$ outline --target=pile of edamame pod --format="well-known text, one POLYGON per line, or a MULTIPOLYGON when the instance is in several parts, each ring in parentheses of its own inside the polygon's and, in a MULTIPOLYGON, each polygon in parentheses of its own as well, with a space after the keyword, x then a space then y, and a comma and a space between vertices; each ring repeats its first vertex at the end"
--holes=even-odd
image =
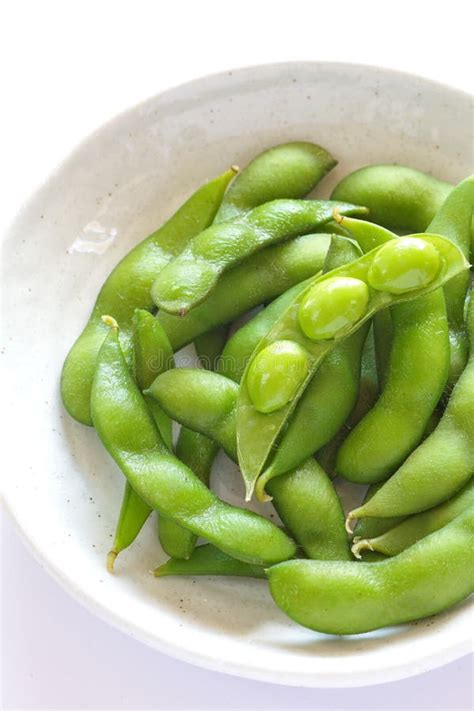
POLYGON ((163 226, 131 250, 105 281, 87 324, 65 360, 61 383, 63 403, 73 419, 92 427, 125 476, 125 488, 113 546, 106 563, 112 572, 117 555, 133 543, 153 509, 159 513, 159 541, 170 560, 156 569, 156 576, 183 575, 249 576, 267 580, 273 600, 290 618, 316 631, 332 634, 355 634, 436 614, 458 603, 473 591, 474 467, 474 310, 469 271, 474 199, 474 175, 453 186, 405 166, 371 165, 344 177, 327 201, 306 197, 337 163, 323 147, 307 142, 291 142, 266 150, 241 170, 234 167, 200 187, 163 226), (282 524, 219 499, 209 486, 210 470, 219 448, 239 465, 247 501, 254 497, 276 509, 282 524), (338 491, 342 479, 360 488, 360 505, 344 515, 338 491), (175 368, 174 353, 193 342, 201 365, 195 368, 175 368), (182 425, 176 442, 172 437, 172 421, 182 425))

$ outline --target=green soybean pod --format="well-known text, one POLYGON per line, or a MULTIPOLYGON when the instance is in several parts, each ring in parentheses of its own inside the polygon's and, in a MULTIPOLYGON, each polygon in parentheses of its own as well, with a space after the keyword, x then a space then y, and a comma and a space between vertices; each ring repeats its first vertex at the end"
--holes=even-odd
MULTIPOLYGON (((336 492, 325 472, 313 459, 309 459, 293 471, 276 478, 268 484, 273 497, 273 503, 282 520, 307 555, 319 559, 350 559, 347 536, 344 528, 342 508, 336 492)), ((155 380, 148 392, 173 419, 214 439, 235 462, 237 458, 236 441, 236 399, 238 387, 233 381, 217 374, 199 370, 182 368, 163 374, 155 380)))
POLYGON ((266 248, 230 271, 224 274, 213 292, 203 304, 190 311, 186 316, 180 317, 162 312, 158 313, 157 318, 163 326, 175 351, 195 340, 199 336, 222 324, 228 324, 253 308, 281 294, 294 285, 313 276, 321 271, 331 240, 330 235, 321 234, 303 236, 284 244, 266 248))
POLYGON ((91 403, 94 426, 102 442, 121 469, 136 492, 149 506, 199 535, 234 557, 253 564, 266 565, 292 557, 296 551, 295 543, 273 524, 255 513, 225 503, 214 494, 181 462, 165 446, 142 396, 129 372, 118 338, 117 329, 113 328, 100 348, 93 385, 91 403))
POLYGON ((195 192, 163 226, 131 250, 112 271, 101 289, 86 327, 69 352, 64 364, 61 379, 61 396, 66 409, 73 418, 86 425, 91 425, 90 396, 97 354, 108 331, 101 319, 104 314, 111 314, 121 325, 121 342, 127 357, 131 353, 132 339, 132 320, 136 307, 152 311, 154 305, 150 295, 150 288, 157 274, 170 259, 181 251, 189 239, 205 229, 213 220, 228 184, 235 174, 234 170, 229 170, 221 176, 204 185, 195 192))
POLYGON ((474 473, 474 303, 471 295, 468 313, 468 329, 470 341, 470 353, 468 362, 453 390, 445 410, 436 428, 410 456, 385 484, 380 488, 370 500, 349 513, 348 522, 356 518, 405 516, 425 511, 451 498, 460 488, 466 484, 474 473))
POLYGON ((333 200, 355 201, 368 207, 370 220, 395 230, 418 232, 425 231, 452 189, 452 185, 434 178, 418 170, 399 165, 370 165, 357 170, 343 178, 334 189, 331 196, 333 200))
MULTIPOLYGON (((349 434, 338 453, 336 468, 339 473, 353 481, 368 483, 386 478, 420 441, 446 383, 449 365, 449 349, 448 328, 443 292, 439 291, 416 300, 413 304, 401 304, 391 308, 391 316, 384 323, 373 319, 377 343, 385 343, 383 350, 378 350, 378 370, 383 392, 376 404, 349 434), (388 359, 386 345, 389 344, 390 352, 388 359), (421 373, 423 377, 419 379, 416 375, 421 373)), ((339 216, 340 223, 354 236, 365 251, 372 249, 374 245, 387 244, 386 251, 392 247, 398 249, 396 236, 378 225, 339 216)), ((391 262, 380 270, 375 262, 372 268, 371 284, 376 287, 379 279, 392 290, 397 290, 398 275, 391 262)), ((439 268, 436 252, 425 249, 423 253, 415 252, 416 262, 420 261, 425 274, 421 274, 421 279, 433 280, 439 268)), ((401 253, 398 269, 405 270, 410 256, 401 253)), ((420 273, 411 271, 409 278, 420 279, 420 273)))
POLYGON ((289 617, 305 627, 328 634, 357 634, 434 615, 453 606, 468 596, 474 590, 474 577, 472 563, 472 548, 474 529, 474 514, 472 508, 438 531, 424 538, 395 557, 380 562, 366 563, 362 562, 293 560, 271 567, 267 571, 272 596, 275 602, 289 617))
POLYGON ((181 575, 190 576, 228 576, 262 578, 266 579, 264 567, 243 562, 232 557, 210 544, 197 546, 187 560, 170 558, 166 563, 161 565, 154 570, 155 577, 160 577, 181 575))
MULTIPOLYGON (((471 236, 471 224, 474 207, 474 176, 470 176, 453 188, 427 228, 429 232, 434 232, 448 238, 461 250, 465 257, 469 259, 471 236)), ((444 286, 444 291, 450 331, 450 342, 451 352, 449 386, 452 386, 458 379, 467 361, 469 348, 464 315, 464 306, 470 280, 469 271, 457 276, 444 286)))
MULTIPOLYGON (((256 348, 242 379, 239 392, 237 439, 240 466, 245 483, 247 500, 251 497, 260 475, 277 440, 287 423, 313 375, 326 355, 345 339, 352 334, 381 309, 422 296, 435 290, 451 278, 467 268, 467 262, 458 249, 449 241, 436 235, 424 235, 405 237, 385 244, 351 263, 316 278, 294 301, 256 348), (253 401, 247 385, 247 375, 254 359, 269 345, 282 339, 294 341, 307 350, 310 365, 307 378, 302 378, 296 395, 283 407, 272 413, 261 413, 253 401), (405 253, 407 242, 416 247, 423 242, 438 253, 439 269, 437 276, 429 282, 423 281, 416 290, 411 288, 401 295, 368 287, 373 265, 391 261, 399 249, 405 253), (345 308, 336 309, 334 316, 335 331, 333 337, 321 339, 314 331, 310 305, 314 302, 316 313, 323 305, 330 319, 330 305, 334 300, 333 285, 341 287, 338 299, 342 301, 356 299, 356 311, 360 316, 345 322, 345 308), (352 288, 352 282, 367 286, 365 292, 358 288, 356 294, 352 288)), ((411 272, 416 259, 416 248, 406 268, 411 272)), ((265 499, 265 492, 258 488, 257 497, 265 499)), ((421 277, 425 278, 424 272, 420 269, 421 277)))
MULTIPOLYGON (((335 477, 336 459, 338 450, 350 431, 365 415, 374 405, 379 395, 379 384, 376 365, 374 336, 371 328, 366 339, 362 353, 360 381, 356 404, 343 425, 333 438, 317 452, 316 459, 330 476, 335 477)), ((326 359, 321 366, 323 368, 326 359)))
MULTIPOLYGON (((183 463, 187 465, 200 480, 208 486, 212 467, 218 448, 215 442, 200 433, 181 427, 176 446, 176 455, 183 463)), ((197 538, 195 534, 179 525, 172 520, 161 517, 158 521, 158 530, 160 543, 163 550, 174 559, 189 559, 195 546, 197 538)), ((227 337, 227 328, 220 327, 196 339, 195 347, 200 363, 203 367, 211 370, 215 368, 218 363, 218 358, 227 337)))
POLYGON ((214 289, 224 273, 248 257, 268 246, 312 232, 332 219, 333 211, 336 207, 341 214, 365 214, 365 208, 349 204, 315 200, 297 200, 279 199, 260 205, 238 219, 213 225, 192 239, 176 258, 160 271, 153 284, 151 293, 156 306, 169 313, 183 315, 206 299, 214 289))
POLYGON ((378 401, 370 411, 351 431, 339 450, 336 465, 336 471, 350 481, 369 484, 385 479, 393 472, 421 441, 430 417, 434 411, 446 385, 449 369, 449 347, 448 328, 443 290, 437 291, 392 309, 392 319, 394 326, 394 334, 386 382, 378 401))
POLYGON ((228 189, 215 218, 214 223, 235 219, 255 207, 278 198, 296 199, 307 195, 338 162, 322 147, 314 143, 296 141, 278 145, 263 152, 250 162, 246 168, 237 176, 228 189))
MULTIPOLYGON (((135 380, 140 390, 147 388, 152 383, 156 376, 168 369, 174 367, 173 353, 165 333, 161 326, 149 312, 137 309, 132 319, 133 327, 133 372, 135 380)), ((107 556, 107 570, 112 573, 117 555, 133 543, 149 516, 152 510, 131 487, 130 483, 126 480, 119 517, 116 528, 113 545, 107 556)), ((172 448, 171 420, 152 398, 146 398, 146 403, 164 442, 168 449, 172 448)))
POLYGON ((446 525, 467 510, 474 508, 474 487, 472 479, 461 491, 449 500, 432 509, 412 516, 395 526, 375 537, 363 538, 356 541, 352 547, 352 551, 356 558, 361 558, 361 554, 367 551, 378 552, 388 556, 396 555, 423 538, 446 525))

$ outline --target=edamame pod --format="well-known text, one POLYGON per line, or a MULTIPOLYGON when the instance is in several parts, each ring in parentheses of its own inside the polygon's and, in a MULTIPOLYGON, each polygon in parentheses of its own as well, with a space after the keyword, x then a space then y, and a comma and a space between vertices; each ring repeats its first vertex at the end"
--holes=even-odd
POLYGON ((474 579, 472 563, 472 548, 474 528, 474 512, 470 509, 442 529, 428 536, 393 558, 373 563, 293 560, 274 566, 267 570, 272 597, 277 605, 292 619, 310 629, 329 634, 357 634, 426 617, 443 611, 467 597, 474 590, 474 579))
POLYGON ((173 575, 186 575, 195 576, 208 575, 247 577, 261 578, 266 579, 265 571, 263 567, 243 562, 232 557, 210 544, 204 544, 195 548, 190 557, 186 560, 174 559, 172 558, 154 570, 155 577, 163 577, 173 575))
POLYGON ((415 169, 399 165, 370 165, 357 170, 343 178, 333 190, 331 199, 340 200, 362 204, 368 207, 370 220, 395 230, 418 232, 425 231, 444 201, 452 190, 452 185, 434 178, 415 169))
POLYGON ((131 349, 132 318, 136 308, 152 310, 154 305, 150 295, 151 284, 162 267, 181 251, 189 240, 207 227, 213 220, 228 184, 235 174, 234 169, 229 171, 199 188, 163 226, 131 250, 114 269, 105 282, 98 296, 87 325, 72 347, 65 361, 61 377, 61 393, 64 405, 71 416, 83 424, 91 425, 90 396, 97 355, 107 331, 101 319, 104 314, 111 314, 121 325, 121 344, 128 359, 131 349))
MULTIPOLYGON (((447 319, 443 291, 439 289, 432 293, 405 304, 399 304, 391 310, 394 332, 386 383, 376 404, 351 431, 339 450, 336 463, 336 472, 350 481, 361 483, 373 483, 387 478, 396 469, 421 441, 428 422, 442 394, 447 381, 449 366, 449 344, 447 319)), ((398 245, 398 239, 391 242, 398 245)))
POLYGON ((206 299, 215 288, 223 273, 253 254, 271 245, 310 233, 332 219, 333 210, 337 208, 340 214, 361 215, 366 212, 365 208, 349 204, 315 200, 284 200, 280 199, 258 206, 239 219, 213 225, 192 239, 179 256, 161 270, 152 287, 152 298, 159 308, 169 313, 183 315, 206 299))
MULTIPOLYGON (((311 458, 294 470, 272 480, 269 485, 274 505, 282 520, 308 556, 320 559, 350 559, 347 536, 344 530, 342 508, 334 487, 321 467, 311 458)), ((199 370, 182 368, 164 374, 156 379, 148 391, 173 419, 214 439, 232 459, 236 460, 235 406, 238 387, 233 381, 217 374, 199 370)))
MULTIPOLYGON (((468 268, 467 262, 456 246, 440 236, 423 234, 399 239, 395 242, 401 247, 408 238, 427 242, 438 250, 440 267, 437 277, 430 283, 415 291, 411 290, 401 294, 396 294, 370 289, 368 304, 364 315, 354 323, 350 321, 334 334, 333 339, 315 340, 307 336, 299 318, 302 304, 308 299, 314 298, 314 290, 337 279, 349 277, 368 283, 371 264, 390 243, 381 246, 351 263, 316 278, 296 298, 257 347, 246 369, 240 386, 237 416, 237 441, 239 461, 246 488, 246 499, 250 499, 262 470, 266 463, 273 447, 308 384, 324 357, 346 338, 356 331, 378 311, 389 306, 419 297, 436 289, 457 274, 468 268), (247 385, 247 374, 254 358, 268 345, 282 339, 293 340, 307 350, 310 361, 309 374, 301 383, 294 398, 277 411, 269 414, 260 413, 252 401, 247 385)), ((330 289, 325 292, 321 290, 320 298, 331 298, 330 289)), ((266 494, 259 488, 257 496, 263 500, 266 494)))
POLYGON ((308 194, 338 162, 321 146, 307 142, 291 142, 278 145, 258 155, 234 180, 227 191, 215 218, 214 223, 227 221, 239 217, 253 208, 277 198, 298 199, 308 194))
POLYGON ((250 511, 232 506, 218 499, 189 469, 167 450, 151 417, 142 396, 129 372, 118 338, 117 329, 112 328, 99 352, 92 390, 91 407, 94 426, 104 445, 120 467, 137 494, 151 507, 213 543, 222 550, 243 561, 258 565, 269 564, 290 558, 295 554, 296 547, 293 541, 269 521, 250 511))
MULTIPOLYGON (((260 479, 262 488, 266 487, 267 482, 274 477, 293 469, 323 447, 339 430, 355 405, 359 388, 362 351, 370 323, 366 323, 358 331, 332 351, 323 362, 308 385, 297 406, 278 445, 275 454, 260 479)), ((361 253, 351 240, 333 236, 323 272, 327 272, 352 261, 361 253)))
MULTIPOLYGON (((364 344, 361 361, 361 371, 358 395, 356 403, 345 423, 331 440, 317 452, 316 458, 326 472, 333 478, 336 474, 335 469, 337 452, 350 431, 365 415, 373 406, 379 396, 379 389, 375 358, 375 347, 372 329, 371 328, 364 344)), ((332 354, 329 354, 328 358, 323 361, 319 370, 322 371, 332 354)))
MULTIPOLYGON (((174 367, 173 353, 168 340, 161 326, 149 312, 137 309, 132 319, 133 339, 133 372, 135 380, 140 390, 148 387, 159 374, 169 368, 174 367)), ((135 540, 152 510, 131 487, 126 480, 119 517, 115 533, 113 546, 107 557, 107 567, 109 572, 113 572, 114 564, 118 554, 130 545, 135 540)), ((167 448, 172 450, 172 443, 171 420, 163 411, 155 400, 146 397, 146 403, 164 442, 167 448)))
MULTIPOLYGON (((213 463, 219 447, 212 440, 197 432, 181 427, 176 446, 176 455, 183 463, 187 465, 200 480, 208 486, 213 463)), ((182 559, 188 559, 191 555, 196 543, 197 537, 187 529, 180 526, 170 519, 159 517, 158 522, 159 539, 162 549, 173 558, 182 559)), ((213 370, 218 364, 218 358, 226 339, 228 328, 220 327, 196 339, 195 347, 201 366, 213 370)))
POLYGON ((204 303, 192 310, 184 318, 159 311, 157 318, 163 326, 175 351, 190 343, 198 336, 209 331, 217 326, 231 322, 254 307, 274 298, 296 284, 309 278, 321 271, 331 240, 330 235, 320 234, 302 236, 286 243, 266 248, 230 271, 224 274, 213 292, 204 303))
MULTIPOLYGON (((471 236, 471 223, 474 210, 474 176, 470 176, 453 188, 440 208, 429 226, 427 231, 440 234, 449 239, 461 250, 465 257, 469 259, 471 236)), ((470 279, 469 271, 457 276, 444 286, 444 290, 448 319, 451 352, 449 386, 453 385, 461 374, 467 361, 469 348, 464 316, 464 306, 470 279)))
POLYGON ((474 304, 472 294, 468 312, 468 329, 470 341, 470 355, 467 365, 455 386, 443 415, 435 429, 370 500, 349 513, 348 521, 358 518, 405 516, 421 512, 433 507, 449 499, 474 475, 474 304))
POLYGON ((355 558, 361 558, 361 553, 368 551, 374 551, 389 556, 397 555, 401 552, 421 539, 445 526, 465 511, 474 508, 474 487, 472 479, 459 493, 445 503, 422 513, 412 516, 395 526, 375 537, 358 539, 351 548, 355 558))

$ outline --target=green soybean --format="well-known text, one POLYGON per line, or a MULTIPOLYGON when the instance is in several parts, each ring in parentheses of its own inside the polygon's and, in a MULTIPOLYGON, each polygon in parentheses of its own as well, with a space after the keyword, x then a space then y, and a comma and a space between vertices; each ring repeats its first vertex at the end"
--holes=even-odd
POLYGON ((441 266, 439 254, 434 246, 416 237, 405 237, 398 240, 392 240, 379 250, 372 263, 368 273, 368 282, 371 287, 378 290, 398 294, 426 287, 435 279, 441 266))
POLYGON ((223 273, 258 251, 273 244, 313 232, 317 228, 331 220, 335 207, 342 214, 364 214, 365 208, 343 203, 311 200, 288 200, 280 199, 258 206, 238 219, 213 225, 192 239, 176 258, 160 271, 152 287, 152 298, 159 308, 169 313, 183 315, 201 303, 215 288, 223 273))
MULTIPOLYGON (((345 337, 349 336, 378 311, 391 305, 418 297, 438 288, 446 281, 467 268, 467 263, 460 251, 450 242, 437 235, 416 235, 436 247, 439 252, 442 265, 437 279, 425 288, 418 291, 397 295, 371 290, 366 315, 340 338, 322 341, 314 341, 306 337, 299 325, 298 317, 300 306, 308 292, 313 288, 314 284, 339 276, 350 277, 366 281, 367 273, 378 250, 374 250, 351 263, 318 277, 298 295, 266 336, 260 341, 247 367, 240 385, 237 418, 237 440, 239 463, 246 488, 246 498, 250 500, 258 479, 273 447, 292 414, 310 379, 314 374, 324 357, 345 337), (291 403, 272 413, 265 414, 257 411, 253 405, 247 387, 247 374, 253 359, 269 344, 282 338, 295 341, 309 352, 311 357, 309 375, 296 394, 291 403)), ((265 499, 265 492, 258 487, 257 496, 261 499, 265 499)))
POLYGON ((104 445, 120 467, 135 491, 149 506, 217 546, 238 559, 258 565, 269 564, 290 558, 295 554, 296 547, 293 541, 269 521, 247 510, 232 506, 220 500, 181 462, 166 449, 142 396, 130 374, 118 338, 117 329, 113 328, 99 351, 93 385, 91 403, 94 426, 104 445))
POLYGON ((389 556, 397 555, 404 550, 418 541, 449 523, 465 511, 474 508, 474 487, 472 479, 459 493, 445 503, 422 513, 412 516, 395 526, 375 537, 358 539, 352 547, 352 553, 358 558, 367 551, 374 551, 389 556))
POLYGON ((259 412, 268 413, 279 409, 291 401, 300 385, 307 378, 309 354, 299 345, 291 341, 280 340, 272 343, 261 351, 253 361, 247 377, 250 396, 255 407, 259 412))
POLYGON ((151 310, 155 307, 149 291, 157 274, 163 266, 181 251, 189 240, 203 230, 212 222, 220 204, 226 187, 236 172, 230 170, 199 188, 163 226, 139 244, 121 260, 108 277, 101 289, 86 327, 71 349, 64 364, 61 379, 61 393, 63 402, 70 415, 83 424, 91 425, 90 396, 97 354, 108 331, 101 319, 104 314, 111 314, 121 325, 121 344, 128 359, 132 346, 132 319, 136 308, 151 310))
POLYGON ((367 284, 361 280, 350 277, 337 276, 322 282, 315 284, 307 294, 301 304, 298 315, 299 323, 304 334, 312 340, 323 340, 332 339, 340 336, 355 325, 365 314, 369 300, 369 292, 367 284))
POLYGON ((329 634, 358 634, 400 623, 408 622, 439 613, 466 598, 474 590, 474 578, 471 553, 474 529, 474 512, 470 509, 445 527, 421 540, 395 557, 380 562, 366 563, 362 562, 292 560, 267 569, 272 597, 276 603, 290 618, 310 629, 329 634))

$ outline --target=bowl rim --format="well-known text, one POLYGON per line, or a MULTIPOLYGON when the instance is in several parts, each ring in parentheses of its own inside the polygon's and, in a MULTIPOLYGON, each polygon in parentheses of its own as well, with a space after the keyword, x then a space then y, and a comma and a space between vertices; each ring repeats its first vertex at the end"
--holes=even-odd
MULTIPOLYGON (((411 677, 455 661, 470 652, 469 640, 459 640, 434 649, 407 668, 403 660, 395 660, 389 665, 357 675, 351 674, 350 670, 303 673, 288 672, 275 678, 275 673, 263 666, 219 659, 209 654, 190 651, 182 645, 171 643, 168 639, 147 633, 143 628, 115 613, 80 586, 76 585, 33 540, 22 525, 20 517, 15 515, 14 496, 9 502, 8 487, 5 483, 4 490, 4 507, 21 539, 34 558, 65 591, 90 612, 122 632, 173 658, 213 671, 230 674, 239 677, 287 686, 301 686, 311 688, 341 688, 360 687, 389 682, 411 677)), ((14 217, 4 230, 2 243, 35 196, 72 160, 92 141, 124 118, 139 112, 152 102, 171 95, 178 90, 191 90, 204 82, 223 80, 227 77, 237 77, 263 70, 271 72, 290 68, 297 72, 303 70, 359 72, 387 74, 433 87, 464 99, 471 99, 473 95, 463 90, 418 74, 373 64, 331 61, 294 60, 243 66, 211 73, 168 87, 113 115, 77 143, 68 153, 22 201, 14 217)))

